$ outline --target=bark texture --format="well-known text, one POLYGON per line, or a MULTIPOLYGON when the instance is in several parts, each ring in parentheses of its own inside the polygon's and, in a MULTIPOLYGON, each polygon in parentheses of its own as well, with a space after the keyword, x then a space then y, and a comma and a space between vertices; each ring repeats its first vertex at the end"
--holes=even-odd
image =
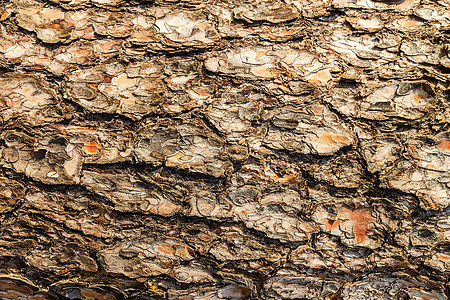
POLYGON ((450 295, 450 112, 449 99, 450 55, 450 2, 446 0, 254 0, 177 1, 173 0, 16 0, 0 2, 0 299, 448 299, 450 295))

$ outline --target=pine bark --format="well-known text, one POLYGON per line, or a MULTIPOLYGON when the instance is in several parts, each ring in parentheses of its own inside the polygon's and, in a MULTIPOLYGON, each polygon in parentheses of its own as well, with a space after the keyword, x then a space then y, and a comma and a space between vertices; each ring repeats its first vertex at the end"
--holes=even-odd
POLYGON ((450 2, 421 0, 378 1, 336 0, 176 1, 150 0, 13 0, 0 2, 0 299, 449 299, 450 262, 450 209, 449 53, 450 2))

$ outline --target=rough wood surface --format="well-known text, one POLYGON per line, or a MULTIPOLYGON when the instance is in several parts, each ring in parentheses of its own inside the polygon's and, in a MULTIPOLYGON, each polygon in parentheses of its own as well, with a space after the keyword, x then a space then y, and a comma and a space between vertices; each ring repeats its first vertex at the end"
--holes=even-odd
POLYGON ((449 90, 450 66, 450 2, 446 0, 254 0, 193 0, 13 0, 0 2, 0 299, 442 299, 450 298, 450 119, 449 90))

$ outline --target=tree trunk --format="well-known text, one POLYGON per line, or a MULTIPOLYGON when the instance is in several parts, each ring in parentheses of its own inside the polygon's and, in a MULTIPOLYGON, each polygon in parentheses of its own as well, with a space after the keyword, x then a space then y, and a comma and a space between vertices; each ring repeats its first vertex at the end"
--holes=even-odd
POLYGON ((375 1, 337 0, 178 1, 170 0, 14 0, 1 2, 0 77, 0 227, 0 299, 449 299, 450 262, 450 208, 449 53, 450 2, 422 0, 375 1))

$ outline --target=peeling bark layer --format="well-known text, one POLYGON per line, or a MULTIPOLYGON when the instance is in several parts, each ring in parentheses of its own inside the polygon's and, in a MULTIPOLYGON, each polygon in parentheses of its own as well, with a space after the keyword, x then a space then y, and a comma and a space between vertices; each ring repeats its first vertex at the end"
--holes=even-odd
POLYGON ((421 0, 379 1, 334 0, 328 1, 260 0, 256 1, 68 0, 13 0, 0 3, 0 299, 448 299, 450 295, 450 132, 449 124, 450 2, 421 0))

